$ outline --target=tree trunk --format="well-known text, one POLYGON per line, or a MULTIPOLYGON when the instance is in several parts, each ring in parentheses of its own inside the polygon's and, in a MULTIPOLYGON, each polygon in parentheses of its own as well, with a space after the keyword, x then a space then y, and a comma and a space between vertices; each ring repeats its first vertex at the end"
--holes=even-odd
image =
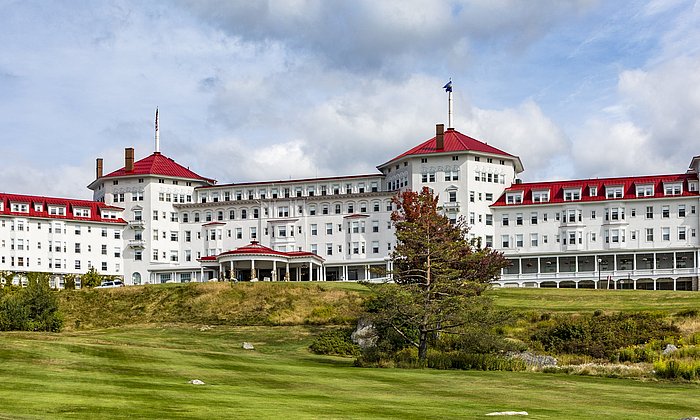
POLYGON ((422 329, 420 331, 419 338, 418 357, 420 364, 424 366, 427 359, 428 339, 428 332, 422 329))

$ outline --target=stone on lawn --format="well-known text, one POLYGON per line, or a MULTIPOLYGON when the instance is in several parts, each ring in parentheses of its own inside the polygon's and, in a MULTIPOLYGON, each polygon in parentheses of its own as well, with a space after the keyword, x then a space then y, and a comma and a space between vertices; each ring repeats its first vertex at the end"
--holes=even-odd
POLYGON ((206 384, 202 381, 198 379, 193 379, 188 382, 189 384, 198 385, 204 385, 206 384))
POLYGON ((243 349, 248 350, 254 350, 254 347, 252 343, 247 342, 243 342, 242 347, 243 349))

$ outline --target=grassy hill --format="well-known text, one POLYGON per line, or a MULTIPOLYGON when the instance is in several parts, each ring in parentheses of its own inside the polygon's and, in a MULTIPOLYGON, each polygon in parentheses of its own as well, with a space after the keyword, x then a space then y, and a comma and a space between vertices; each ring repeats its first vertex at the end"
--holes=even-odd
MULTIPOLYGON (((65 317, 65 329, 70 330, 145 324, 182 323, 220 325, 312 325, 345 324, 353 322, 359 313, 361 301, 369 292, 365 286, 355 283, 261 283, 201 283, 154 285, 109 289, 95 289, 63 291, 59 294, 61 311, 65 317)), ((525 312, 591 313, 597 309, 606 312, 655 311, 671 315, 700 308, 700 293, 694 292, 594 290, 586 289, 497 289, 489 292, 498 306, 525 312)))
POLYGON ((353 283, 240 283, 231 285, 227 283, 191 283, 187 284, 153 285, 108 289, 69 290, 60 292, 60 307, 65 319, 66 330, 86 329, 145 324, 182 323, 220 325, 298 325, 345 324, 355 321, 361 308, 362 295, 368 292, 364 286, 353 283))

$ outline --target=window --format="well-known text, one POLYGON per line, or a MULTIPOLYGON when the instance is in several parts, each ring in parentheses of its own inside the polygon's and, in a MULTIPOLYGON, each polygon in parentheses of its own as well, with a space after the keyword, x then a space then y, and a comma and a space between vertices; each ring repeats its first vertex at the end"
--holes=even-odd
POLYGON ((653 206, 646 206, 646 218, 649 219, 653 219, 653 206))
POLYGON ((549 192, 548 190, 546 191, 533 191, 532 194, 532 201, 536 203, 543 202, 548 202, 549 200, 549 192))
POLYGON ((646 197, 653 196, 654 194, 654 186, 652 185, 639 185, 637 186, 636 187, 636 196, 639 197, 646 197))
POLYGON ((678 240, 686 240, 686 228, 684 227, 678 227, 678 240))
POLYGON ((531 215, 531 224, 534 225, 538 224, 538 213, 536 212, 532 212, 531 215))
POLYGON ((506 203, 509 204, 518 204, 522 203, 522 199, 523 193, 521 192, 518 192, 514 193, 507 193, 506 196, 506 203))
POLYGON ((668 227, 663 227, 661 228, 662 232, 662 240, 665 241, 670 241, 670 228, 668 227))
POLYGON ((509 224, 509 215, 507 214, 503 214, 502 217, 502 225, 504 226, 508 226, 509 224))
POLYGON ((606 192, 606 198, 610 199, 617 198, 622 198, 623 196, 623 187, 621 186, 613 186, 611 187, 607 187, 605 188, 606 192))
POLYGON ((475 193, 474 191, 470 191, 469 194, 469 201, 471 202, 475 202, 475 193))
POLYGON ((516 216, 516 225, 523 225, 523 217, 522 213, 517 213, 516 216))
POLYGON ((503 248, 509 248, 509 236, 507 235, 502 235, 501 242, 502 245, 500 246, 503 248))
POLYGON ((654 228, 646 228, 646 241, 651 242, 654 240, 653 229, 654 228))
POLYGON ((581 190, 579 189, 565 189, 564 192, 564 201, 571 201, 580 200, 581 198, 581 190))
POLYGON ((684 204, 680 204, 679 206, 678 204, 678 216, 681 217, 685 217, 686 213, 686 208, 684 204))
POLYGON ((533 233, 529 236, 531 236, 531 246, 533 247, 537 247, 538 245, 538 235, 537 233, 533 233))
POLYGON ((317 235, 317 224, 312 224, 310 225, 311 229, 311 235, 313 236, 317 235))
POLYGON ((236 239, 242 239, 242 228, 237 228, 235 229, 236 239))
POLYGON ((254 240, 257 239, 257 228, 255 227, 250 227, 250 239, 254 240))
POLYGON ((597 186, 589 186, 589 194, 592 198, 593 197, 597 196, 597 186))
POLYGON ((170 234, 170 240, 174 242, 177 242, 178 240, 178 232, 176 231, 171 231, 170 234))
POLYGON ((669 205, 665 205, 663 206, 662 207, 662 218, 669 218, 670 216, 670 207, 669 205))
POLYGON ((485 217, 485 224, 491 226, 489 225, 493 225, 493 215, 489 214, 486 214, 485 217))
POLYGON ((678 195, 682 194, 682 184, 680 183, 673 183, 671 184, 664 184, 664 193, 666 196, 673 195, 678 195))

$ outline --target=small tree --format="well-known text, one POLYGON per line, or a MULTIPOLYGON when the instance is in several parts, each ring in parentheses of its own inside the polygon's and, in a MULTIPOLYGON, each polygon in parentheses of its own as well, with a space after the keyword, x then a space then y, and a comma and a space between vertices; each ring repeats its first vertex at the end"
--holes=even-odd
POLYGON ((84 274, 80 277, 81 281, 81 288, 92 288, 100 285, 103 279, 103 277, 98 273, 94 267, 91 267, 86 274, 84 274))
POLYGON ((64 289, 67 290, 75 290, 76 286, 76 276, 73 274, 66 274, 64 277, 64 289))
POLYGON ((438 337, 440 333, 458 333, 471 323, 470 327, 481 320, 489 320, 488 324, 499 317, 484 316, 485 311, 492 310, 486 299, 482 294, 507 264, 503 255, 490 249, 481 249, 478 243, 466 240, 468 230, 463 218, 453 224, 438 211, 438 197, 425 187, 420 193, 409 191, 401 193, 393 200, 398 209, 391 214, 396 233, 397 244, 392 254, 394 284, 372 286, 376 294, 368 303, 368 312, 383 339, 391 341, 397 346, 408 344, 417 348, 419 360, 425 362, 430 341, 438 337))

